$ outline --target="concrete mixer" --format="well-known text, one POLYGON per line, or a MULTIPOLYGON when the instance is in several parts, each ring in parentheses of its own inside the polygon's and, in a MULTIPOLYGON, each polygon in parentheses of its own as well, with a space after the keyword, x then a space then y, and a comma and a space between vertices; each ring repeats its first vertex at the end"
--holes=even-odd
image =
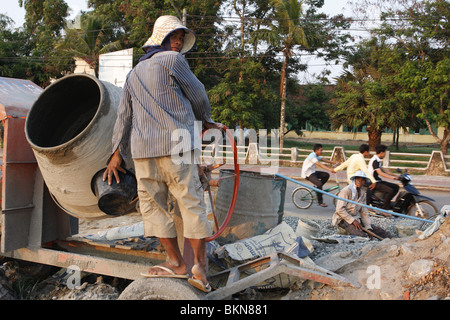
MULTIPOLYGON (((140 297, 136 290, 146 299, 165 297, 169 299, 221 299, 280 273, 287 273, 303 278, 330 284, 351 285, 349 281, 326 270, 311 269, 295 258, 282 254, 277 254, 221 272, 217 277, 229 277, 224 286, 205 296, 179 279, 141 279, 139 275, 150 267, 166 260, 165 253, 151 248, 147 243, 141 244, 132 241, 128 244, 103 241, 94 241, 78 237, 78 219, 101 219, 109 216, 98 207, 98 198, 92 188, 93 177, 104 167, 111 152, 111 137, 122 89, 87 75, 69 75, 57 81, 45 90, 26 80, 0 78, 0 111, 4 127, 2 177, 2 203, 0 245, 0 255, 10 258, 104 275, 134 280, 133 297, 140 297), (254 269, 255 274, 243 279, 239 276, 249 269, 254 269), (168 289, 176 289, 179 295, 168 296, 168 289)), ((236 148, 233 144, 231 173, 219 179, 234 178, 234 183, 229 184, 231 199, 228 209, 222 209, 227 214, 222 225, 216 224, 217 232, 208 241, 214 240, 226 227, 236 204, 239 187, 239 171, 236 148)), ((274 197, 275 216, 270 219, 278 221, 277 215, 284 197, 274 197)), ((264 190, 283 190, 270 180, 264 190)), ((206 171, 216 170, 219 166, 212 165, 206 171)), ((210 185, 218 185, 211 178, 210 185)), ((132 163, 127 163, 127 168, 132 169, 132 163)), ((263 185, 258 179, 257 185, 263 185)))
POLYGON ((54 83, 45 90, 37 99, 31 108, 26 121, 25 127, 26 137, 32 148, 40 169, 51 194, 62 209, 71 215, 83 219, 91 219, 102 218, 107 214, 98 207, 98 200, 91 190, 92 177, 100 170, 106 166, 107 159, 111 154, 111 137, 121 96, 121 89, 107 82, 102 82, 89 75, 69 75, 54 83))

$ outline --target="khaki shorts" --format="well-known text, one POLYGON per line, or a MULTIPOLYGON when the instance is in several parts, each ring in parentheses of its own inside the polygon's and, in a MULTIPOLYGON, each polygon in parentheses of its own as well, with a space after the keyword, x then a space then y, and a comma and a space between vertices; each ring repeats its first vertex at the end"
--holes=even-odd
POLYGON ((145 237, 172 238, 177 237, 173 214, 170 209, 170 202, 169 192, 176 201, 177 201, 183 222, 184 237, 190 239, 203 239, 212 235, 212 230, 206 215, 206 207, 203 198, 203 191, 198 174, 198 168, 196 164, 174 164, 170 156, 164 157, 141 159, 134 159, 135 168, 138 185, 139 204, 144 224, 145 237))

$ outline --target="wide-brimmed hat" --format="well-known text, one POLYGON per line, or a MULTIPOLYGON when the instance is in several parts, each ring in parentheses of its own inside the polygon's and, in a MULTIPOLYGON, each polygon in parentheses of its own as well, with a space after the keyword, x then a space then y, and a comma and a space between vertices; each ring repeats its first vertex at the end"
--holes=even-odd
POLYGON ((363 171, 360 170, 356 172, 355 173, 350 179, 353 181, 356 179, 354 178, 361 177, 359 178, 364 178, 366 183, 369 181, 370 183, 370 179, 367 176, 363 171))
POLYGON ((147 41, 144 45, 144 47, 148 46, 152 46, 161 45, 166 37, 172 32, 181 29, 185 31, 184 43, 180 53, 184 54, 192 50, 195 45, 197 38, 194 32, 183 25, 179 19, 174 16, 166 15, 158 18, 155 22, 152 35, 147 41))

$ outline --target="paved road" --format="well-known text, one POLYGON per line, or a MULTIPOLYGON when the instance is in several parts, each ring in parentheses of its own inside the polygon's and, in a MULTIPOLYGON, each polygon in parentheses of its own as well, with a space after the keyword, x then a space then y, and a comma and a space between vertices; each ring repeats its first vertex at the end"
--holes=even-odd
MULTIPOLYGON (((299 209, 293 204, 291 196, 293 190, 301 185, 288 181, 285 202, 285 209, 284 216, 295 216, 315 219, 320 218, 326 219, 331 218, 334 212, 333 198, 328 196, 324 196, 324 201, 329 207, 324 208, 317 205, 317 202, 314 202, 310 208, 305 210, 299 209)), ((422 194, 436 200, 434 204, 439 211, 444 205, 450 205, 450 193, 445 191, 420 190, 421 194, 422 194)), ((328 184, 324 187, 330 187, 334 184, 328 184)))

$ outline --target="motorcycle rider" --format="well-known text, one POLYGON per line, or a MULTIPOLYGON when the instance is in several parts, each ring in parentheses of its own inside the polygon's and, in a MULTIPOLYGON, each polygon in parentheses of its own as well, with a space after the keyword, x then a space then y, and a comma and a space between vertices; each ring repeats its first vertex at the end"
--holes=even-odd
MULTIPOLYGON (((368 190, 367 199, 367 204, 370 204, 371 199, 371 195, 376 191, 382 192, 384 196, 383 201, 382 209, 389 210, 391 209, 391 201, 393 197, 397 194, 399 190, 399 185, 385 181, 380 178, 382 177, 390 179, 398 180, 398 176, 390 172, 386 169, 382 167, 382 161, 385 157, 387 148, 387 146, 381 144, 376 147, 376 154, 370 159, 368 167, 369 171, 377 181, 375 188, 371 190, 368 190)), ((390 215, 383 213, 381 213, 385 216, 389 217, 390 215)))

